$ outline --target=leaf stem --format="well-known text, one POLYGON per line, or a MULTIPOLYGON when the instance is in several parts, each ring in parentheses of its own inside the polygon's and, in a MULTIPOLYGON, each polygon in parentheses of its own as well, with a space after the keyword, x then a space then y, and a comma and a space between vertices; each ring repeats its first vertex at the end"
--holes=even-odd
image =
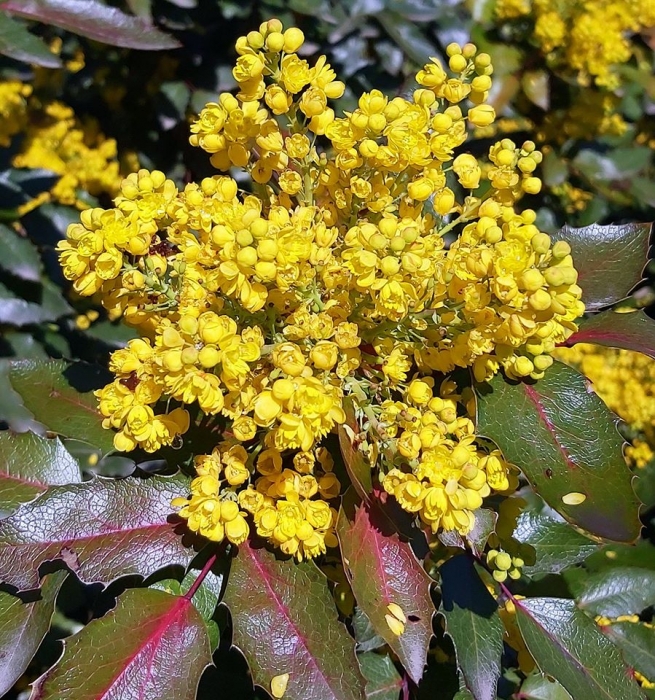
POLYGON ((214 553, 207 561, 194 582, 187 592, 182 596, 186 599, 190 601, 193 597, 210 571, 217 559, 217 553, 214 553))

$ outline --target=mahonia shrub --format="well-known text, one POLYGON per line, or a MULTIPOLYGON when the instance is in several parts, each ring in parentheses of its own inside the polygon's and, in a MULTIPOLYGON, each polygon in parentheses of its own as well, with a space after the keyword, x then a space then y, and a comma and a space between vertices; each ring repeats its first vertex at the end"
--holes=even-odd
MULTIPOLYGON (((624 301, 640 280, 648 249, 649 225, 594 226, 545 234, 521 198, 539 194, 541 154, 533 142, 502 139, 477 156, 469 151, 472 131, 493 125, 492 58, 473 44, 448 44, 446 64, 433 57, 416 73, 416 88, 404 98, 366 91, 351 112, 338 107, 346 88, 323 56, 307 61, 302 32, 273 18, 237 41, 233 75, 238 87, 206 105, 191 125, 190 144, 206 152, 217 174, 180 187, 159 170, 140 169, 124 178, 111 208, 86 208, 57 246, 61 267, 75 294, 99 301, 111 319, 122 319, 136 334, 109 358, 110 381, 102 386, 85 365, 43 360, 8 363, 2 379, 23 400, 0 437, 0 451, 25 454, 25 465, 8 464, 0 533, 0 570, 9 590, 0 594, 0 621, 24 651, 10 669, 8 689, 23 672, 46 632, 66 569, 82 584, 129 581, 111 610, 68 638, 60 660, 33 683, 31 698, 195 697, 202 671, 233 644, 246 657, 253 682, 276 698, 327 700, 436 695, 484 700, 507 696, 640 699, 654 677, 648 658, 633 651, 639 634, 653 644, 648 617, 652 571, 623 566, 629 594, 616 601, 605 560, 629 561, 640 533, 639 504, 614 416, 600 397, 616 410, 624 350, 617 350, 615 383, 604 368, 596 378, 584 367, 589 347, 607 345, 655 355, 653 321, 624 301), (78 463, 57 435, 93 445, 92 463, 122 452, 143 467, 126 479, 82 478, 78 463), (597 396, 580 373, 553 357, 581 366, 599 386, 597 396), (562 595, 542 596, 553 575, 562 595)), ((645 401, 642 413, 623 417, 647 438, 652 427, 645 401)), ((639 472, 651 458, 634 433, 630 460, 639 472)), ((653 362, 638 356, 645 378, 653 362)))

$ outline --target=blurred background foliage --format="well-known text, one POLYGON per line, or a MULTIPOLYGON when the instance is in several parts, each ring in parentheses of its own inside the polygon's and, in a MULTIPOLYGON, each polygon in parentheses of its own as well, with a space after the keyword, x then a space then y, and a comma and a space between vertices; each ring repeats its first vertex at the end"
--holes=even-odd
MULTIPOLYGON (((236 85, 231 73, 236 39, 272 16, 302 29, 307 39, 304 54, 325 54, 347 85, 344 104, 355 107, 357 94, 377 88, 392 96, 412 92, 414 72, 432 55, 443 60, 448 43, 472 41, 493 57, 495 70, 492 101, 501 117, 493 127, 477 130, 471 148, 480 156, 498 136, 535 140, 544 153, 542 193, 525 198, 524 205, 538 211, 540 229, 551 233, 565 224, 583 226, 593 222, 651 221, 655 213, 655 78, 653 68, 655 2, 643 0, 597 0, 604 13, 590 18, 567 0, 116 0, 109 4, 160 30, 149 51, 102 44, 46 23, 14 19, 0 12, 0 63, 0 356, 26 358, 61 357, 105 363, 109 353, 132 336, 132 330, 108 317, 90 300, 71 296, 58 266, 53 248, 82 208, 108 205, 117 192, 121 177, 139 168, 158 169, 181 184, 214 174, 204 153, 188 145, 189 123, 205 104, 236 85), (6 44, 7 32, 26 30, 35 38, 21 54, 6 44)), ((100 593, 68 578, 55 622, 61 637, 80 629, 78 624, 108 611, 119 591, 115 585, 100 593)), ((418 696, 431 699, 461 697, 452 647, 436 621, 437 637, 418 696)), ((211 688, 223 687, 227 697, 253 697, 245 662, 223 637, 215 669, 203 677, 201 696, 212 697, 211 688)), ((404 691, 394 667, 378 668, 379 657, 371 656, 371 683, 390 686, 389 699, 404 691)), ((368 620, 355 617, 354 630, 362 654, 377 647, 368 620)), ((57 657, 59 649, 49 636, 25 682, 57 657)), ((116 457, 104 460, 100 471, 116 474, 133 470, 134 461, 116 457)), ((535 676, 520 698, 562 698, 557 689, 544 692, 535 676)), ((509 698, 518 679, 514 657, 498 691, 509 698)), ((348 585, 334 573, 333 586, 339 605, 348 608, 348 585)), ((652 294, 647 284, 637 295, 638 305, 649 305, 652 294)), ((12 392, 0 363, 0 395, 12 392)), ((21 2, 0 2, 0 8, 12 12, 21 2)), ((96 454, 85 455, 90 470, 95 470, 96 454)), ((623 548, 612 547, 612 558, 625 555, 623 548)), ((641 559, 640 566, 655 570, 655 563, 641 559)), ((548 589, 548 578, 533 585, 548 589)), ((608 562, 599 554, 597 568, 608 562)))

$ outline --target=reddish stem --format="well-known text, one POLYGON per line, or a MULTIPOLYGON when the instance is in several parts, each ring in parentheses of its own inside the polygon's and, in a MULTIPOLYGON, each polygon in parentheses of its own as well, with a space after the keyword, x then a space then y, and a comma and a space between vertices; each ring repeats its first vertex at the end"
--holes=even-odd
POLYGON ((208 574, 217 559, 217 555, 215 552, 207 561, 189 590, 185 593, 183 597, 188 600, 191 600, 208 574))

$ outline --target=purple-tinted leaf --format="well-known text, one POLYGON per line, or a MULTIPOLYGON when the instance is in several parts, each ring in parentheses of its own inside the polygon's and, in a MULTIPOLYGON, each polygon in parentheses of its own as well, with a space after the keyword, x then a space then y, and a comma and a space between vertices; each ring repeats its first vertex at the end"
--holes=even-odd
POLYGON ((638 310, 628 313, 618 313, 612 310, 607 310, 582 321, 579 326, 579 330, 566 341, 565 345, 570 347, 578 343, 589 343, 608 347, 626 349, 642 353, 655 358, 655 321, 646 315, 643 310, 638 310))
POLYGON ((144 50, 160 50, 180 47, 179 42, 172 37, 161 32, 145 19, 125 14, 116 8, 111 7, 97 0, 4 0, 0 5, 0 9, 31 19, 59 27, 66 30, 109 45, 144 50))
POLYGON ((353 441, 353 434, 357 435, 359 431, 352 399, 347 398, 344 402, 344 408, 346 416, 346 423, 338 428, 339 441, 341 452, 347 472, 356 491, 363 499, 368 500, 370 494, 373 489, 370 464, 364 455, 353 441))
POLYGON ((364 700, 364 684, 356 659, 354 641, 337 618, 337 612, 325 578, 311 561, 298 564, 291 559, 282 560, 263 548, 255 548, 247 542, 241 544, 232 564, 224 601, 230 609, 234 630, 234 642, 243 652, 250 666, 255 683, 270 691, 272 678, 289 673, 288 683, 284 696, 285 700, 364 700))
POLYGON ((64 561, 83 583, 101 582, 106 584, 121 576, 135 574, 145 577, 164 566, 175 565, 187 566, 195 554, 193 549, 182 544, 182 535, 185 531, 171 514, 171 498, 185 494, 188 488, 188 478, 178 475, 174 477, 129 478, 122 480, 98 478, 83 483, 52 487, 32 502, 21 505, 11 516, 0 522, 0 569, 2 580, 20 589, 33 589, 39 587, 39 566, 45 562, 64 561))
POLYGON ((45 577, 38 599, 27 602, 16 596, 0 591, 0 697, 4 696, 24 673, 40 645, 49 628, 58 592, 66 576, 66 572, 57 572, 45 577))
POLYGON ((66 449, 58 438, 45 438, 29 432, 17 434, 7 430, 0 432, 0 511, 11 511, 20 504, 32 500, 51 485, 60 485, 81 482, 81 476, 79 464, 66 449))
POLYGON ((212 662, 208 637, 202 618, 190 600, 151 589, 131 589, 120 595, 115 609, 102 618, 91 621, 87 626, 64 642, 64 651, 58 663, 36 681, 29 700, 194 700, 201 673, 212 662))
POLYGON ((616 426, 616 418, 595 393, 588 391, 584 377, 572 368, 556 362, 537 383, 509 382, 500 373, 488 383, 478 387, 478 432, 496 443, 507 459, 521 469, 540 496, 566 519, 591 533, 615 541, 632 542, 638 537, 641 527, 638 516, 640 503, 632 487, 632 475, 623 458, 621 439, 616 426), (579 495, 571 501, 569 494, 579 495))
POLYGON ((357 506, 346 499, 339 515, 337 530, 345 567, 358 605, 367 616, 378 635, 382 637, 398 656, 410 677, 418 684, 422 676, 432 631, 432 620, 434 608, 430 594, 431 581, 414 554, 409 543, 401 540, 387 519, 374 504, 357 506), (404 632, 398 637, 390 628, 385 617, 389 612, 387 607, 391 602, 401 607, 407 619, 404 632))
POLYGON ((583 292, 583 299, 588 310, 595 310, 613 304, 626 297, 642 278, 648 255, 651 224, 629 224, 601 226, 596 223, 582 228, 574 228, 567 225, 553 236, 554 240, 564 240, 571 245, 574 263, 579 275, 578 283, 583 292))
POLYGON ((38 37, 31 34, 25 25, 11 18, 5 12, 0 12, 0 53, 16 60, 51 68, 61 67, 61 62, 38 37))

